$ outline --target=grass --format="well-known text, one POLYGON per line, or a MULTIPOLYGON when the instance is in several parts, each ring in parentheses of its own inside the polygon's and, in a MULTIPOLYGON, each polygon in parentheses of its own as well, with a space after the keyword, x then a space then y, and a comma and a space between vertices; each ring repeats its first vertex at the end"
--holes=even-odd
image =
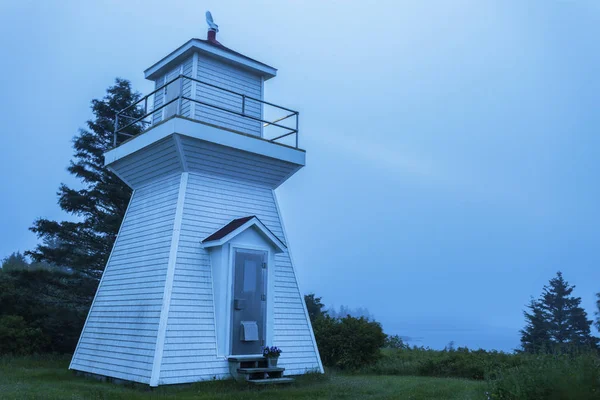
POLYGON ((77 376, 67 369, 70 357, 0 357, 0 398, 7 399, 131 399, 279 399, 401 399, 409 400, 444 399, 452 400, 485 399, 486 383, 459 379, 395 376, 346 375, 342 374, 310 375, 301 377, 292 385, 285 387, 254 388, 228 380, 198 383, 189 385, 167 386, 151 389, 147 386, 134 384, 119 385, 77 376))

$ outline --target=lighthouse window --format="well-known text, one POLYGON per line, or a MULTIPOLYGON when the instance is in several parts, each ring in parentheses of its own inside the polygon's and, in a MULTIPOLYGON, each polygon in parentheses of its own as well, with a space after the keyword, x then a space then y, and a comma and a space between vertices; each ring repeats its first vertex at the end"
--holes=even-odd
POLYGON ((255 261, 249 260, 245 260, 244 265, 244 271, 243 292, 254 292, 256 289, 257 274, 258 270, 258 265, 255 261))

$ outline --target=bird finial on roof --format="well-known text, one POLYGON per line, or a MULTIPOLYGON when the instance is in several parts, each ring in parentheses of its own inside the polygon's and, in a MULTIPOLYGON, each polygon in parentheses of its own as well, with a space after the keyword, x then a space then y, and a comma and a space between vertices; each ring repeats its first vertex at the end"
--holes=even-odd
POLYGON ((210 11, 206 11, 206 21, 209 27, 209 31, 219 32, 218 31, 218 25, 214 23, 214 21, 210 11))

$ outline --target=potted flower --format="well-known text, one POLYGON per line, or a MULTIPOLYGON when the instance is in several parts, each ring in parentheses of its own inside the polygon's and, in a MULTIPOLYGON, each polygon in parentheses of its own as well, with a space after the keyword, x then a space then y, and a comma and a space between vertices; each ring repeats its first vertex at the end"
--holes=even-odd
POLYGON ((277 347, 273 346, 269 347, 267 346, 263 348, 263 356, 267 359, 268 365, 268 367, 276 367, 277 365, 278 359, 282 351, 282 350, 277 347))

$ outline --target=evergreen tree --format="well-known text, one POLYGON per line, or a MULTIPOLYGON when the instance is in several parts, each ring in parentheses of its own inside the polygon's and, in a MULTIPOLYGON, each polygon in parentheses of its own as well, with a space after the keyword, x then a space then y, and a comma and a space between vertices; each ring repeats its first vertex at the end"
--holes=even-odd
POLYGON ((316 297, 314 293, 311 293, 304 296, 304 298, 307 309, 311 322, 313 322, 319 317, 324 314, 323 308, 326 306, 321 302, 322 297, 316 297))
MULTIPOLYGON (((76 221, 54 221, 41 218, 36 220, 30 229, 43 241, 35 250, 27 252, 35 261, 44 261, 60 266, 65 266, 94 278, 100 277, 107 261, 131 195, 131 190, 117 176, 105 169, 103 153, 112 147, 115 114, 140 99, 139 93, 133 91, 128 80, 116 79, 115 85, 107 89, 107 95, 101 100, 92 100, 91 107, 95 118, 87 121, 87 129, 81 129, 73 141, 74 157, 67 170, 81 180, 83 188, 76 190, 62 183, 58 191, 58 203, 63 210, 75 217, 76 221)), ((126 129, 126 133, 132 135, 141 132, 141 125, 135 124, 126 129)), ((130 117, 140 117, 141 112, 133 106, 130 117)))
POLYGON ((529 306, 531 313, 525 312, 527 325, 521 332, 521 340, 524 352, 536 352, 554 350, 561 351, 569 347, 596 347, 598 339, 591 335, 591 327, 592 321, 587 319, 587 314, 581 306, 581 298, 572 295, 575 286, 569 284, 563 277, 562 273, 558 272, 556 277, 552 278, 544 287, 543 292, 539 300, 531 302, 529 306))
POLYGON ((530 353, 537 353, 545 351, 550 339, 548 328, 542 308, 538 301, 531 299, 531 303, 527 306, 531 312, 524 311, 524 314, 527 324, 524 329, 520 331, 521 335, 521 343, 523 351, 530 353))
POLYGON ((29 262, 23 254, 19 252, 15 252, 8 257, 3 260, 0 266, 0 273, 4 272, 21 271, 27 270, 31 271, 42 270, 55 271, 59 271, 66 272, 59 268, 49 263, 43 262, 29 262))
POLYGON ((5 272, 7 271, 20 270, 29 269, 29 264, 26 258, 23 254, 19 252, 15 252, 10 255, 3 260, 0 266, 1 270, 5 272))
POLYGON ((591 327, 592 321, 587 319, 587 314, 581 306, 581 298, 572 296, 575 285, 569 285, 563 277, 562 273, 558 272, 556 277, 551 279, 549 285, 545 285, 541 299, 541 306, 546 318, 548 325, 548 332, 553 343, 557 344, 561 346, 565 344, 576 345, 592 345, 597 342, 591 335, 591 327))

